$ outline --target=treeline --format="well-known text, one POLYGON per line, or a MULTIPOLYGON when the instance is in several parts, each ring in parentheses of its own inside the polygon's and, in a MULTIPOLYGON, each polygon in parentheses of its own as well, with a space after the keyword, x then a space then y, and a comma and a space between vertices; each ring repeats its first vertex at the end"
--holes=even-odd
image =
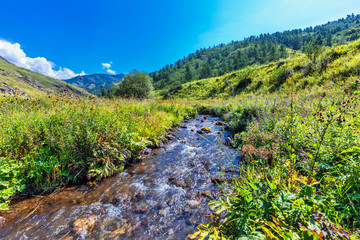
POLYGON ((195 80, 224 75, 226 73, 241 69, 247 66, 259 63, 262 64, 276 60, 287 56, 287 48, 304 51, 311 42, 315 42, 323 46, 330 46, 343 44, 349 41, 354 41, 360 37, 360 15, 351 14, 344 18, 319 26, 302 29, 298 29, 270 34, 262 34, 259 36, 252 36, 247 38, 242 41, 234 41, 227 45, 223 44, 198 50, 194 53, 190 54, 182 59, 180 59, 173 64, 167 65, 160 70, 149 74, 153 80, 155 89, 166 89, 175 88, 184 83, 195 80))

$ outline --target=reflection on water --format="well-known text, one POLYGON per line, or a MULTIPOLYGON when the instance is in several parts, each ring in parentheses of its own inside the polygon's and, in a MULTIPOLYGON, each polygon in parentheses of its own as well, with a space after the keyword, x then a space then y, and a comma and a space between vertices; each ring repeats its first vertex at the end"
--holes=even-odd
POLYGON ((227 133, 222 131, 222 127, 214 124, 221 119, 210 117, 201 122, 202 116, 198 116, 198 119, 185 122, 182 127, 174 130, 175 140, 146 158, 143 162, 134 164, 123 172, 111 178, 104 180, 94 187, 86 186, 81 186, 64 190, 46 197, 29 199, 11 206, 11 214, 6 216, 7 222, 0 230, 0 239, 184 239, 195 230, 198 224, 209 220, 210 209, 207 203, 213 198, 217 197, 220 189, 215 183, 223 179, 223 174, 231 174, 219 172, 219 166, 224 169, 229 169, 232 164, 237 164, 240 154, 223 143, 227 133), (203 127, 209 127, 212 132, 203 134, 195 133, 203 127))

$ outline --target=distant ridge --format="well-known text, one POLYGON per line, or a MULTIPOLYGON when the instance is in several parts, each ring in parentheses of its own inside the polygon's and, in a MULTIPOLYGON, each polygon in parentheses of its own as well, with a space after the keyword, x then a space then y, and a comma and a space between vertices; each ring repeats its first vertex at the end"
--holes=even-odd
POLYGON ((100 94, 101 92, 101 88, 103 88, 107 90, 114 86, 113 84, 122 80, 122 78, 126 75, 121 73, 121 74, 114 75, 104 74, 93 74, 89 75, 79 76, 66 80, 65 81, 71 84, 87 90, 89 92, 95 94, 100 94))

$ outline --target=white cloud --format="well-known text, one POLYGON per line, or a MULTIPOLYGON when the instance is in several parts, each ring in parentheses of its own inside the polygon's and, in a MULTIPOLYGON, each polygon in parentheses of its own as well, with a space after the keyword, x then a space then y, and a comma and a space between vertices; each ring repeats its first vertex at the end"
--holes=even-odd
POLYGON ((52 62, 43 57, 31 58, 25 55, 27 54, 21 49, 21 45, 18 43, 11 43, 5 40, 0 39, 0 56, 4 58, 8 61, 20 67, 28 69, 57 79, 67 79, 72 78, 76 76, 80 76, 85 75, 84 70, 79 74, 74 73, 71 69, 59 67, 57 71, 53 69, 56 65, 52 62))
POLYGON ((116 71, 109 69, 107 69, 107 73, 112 74, 110 75, 115 75, 116 73, 116 71))
POLYGON ((103 68, 107 68, 107 69, 111 68, 111 64, 110 63, 113 63, 111 62, 109 63, 101 63, 101 66, 102 64, 103 68))

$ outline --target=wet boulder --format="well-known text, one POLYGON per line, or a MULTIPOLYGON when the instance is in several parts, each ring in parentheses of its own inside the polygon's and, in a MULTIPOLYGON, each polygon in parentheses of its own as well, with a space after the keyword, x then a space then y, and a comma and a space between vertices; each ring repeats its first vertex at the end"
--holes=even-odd
POLYGON ((211 131, 209 127, 202 127, 200 131, 199 129, 197 132, 199 134, 210 133, 211 131))
POLYGON ((0 226, 1 228, 4 224, 5 226, 6 220, 5 218, 0 216, 0 226))
POLYGON ((112 239, 117 239, 122 235, 126 233, 126 227, 128 226, 125 226, 121 227, 121 228, 114 231, 110 233, 109 237, 112 239))
POLYGON ((144 155, 150 155, 152 152, 152 150, 148 148, 147 148, 143 150, 142 153, 144 155))
POLYGON ((231 137, 229 137, 229 136, 225 138, 225 144, 228 146, 232 146, 233 145, 233 141, 231 137))
POLYGON ((195 200, 191 200, 189 203, 189 206, 192 208, 196 207, 201 203, 195 200))
POLYGON ((91 215, 90 217, 84 218, 80 218, 74 221, 73 226, 74 232, 78 235, 80 235, 85 236, 90 234, 90 233, 93 229, 97 221, 98 217, 95 215, 91 215))
POLYGON ((136 214, 143 214, 147 212, 148 210, 148 208, 144 205, 140 205, 138 206, 137 206, 134 212, 136 214))

